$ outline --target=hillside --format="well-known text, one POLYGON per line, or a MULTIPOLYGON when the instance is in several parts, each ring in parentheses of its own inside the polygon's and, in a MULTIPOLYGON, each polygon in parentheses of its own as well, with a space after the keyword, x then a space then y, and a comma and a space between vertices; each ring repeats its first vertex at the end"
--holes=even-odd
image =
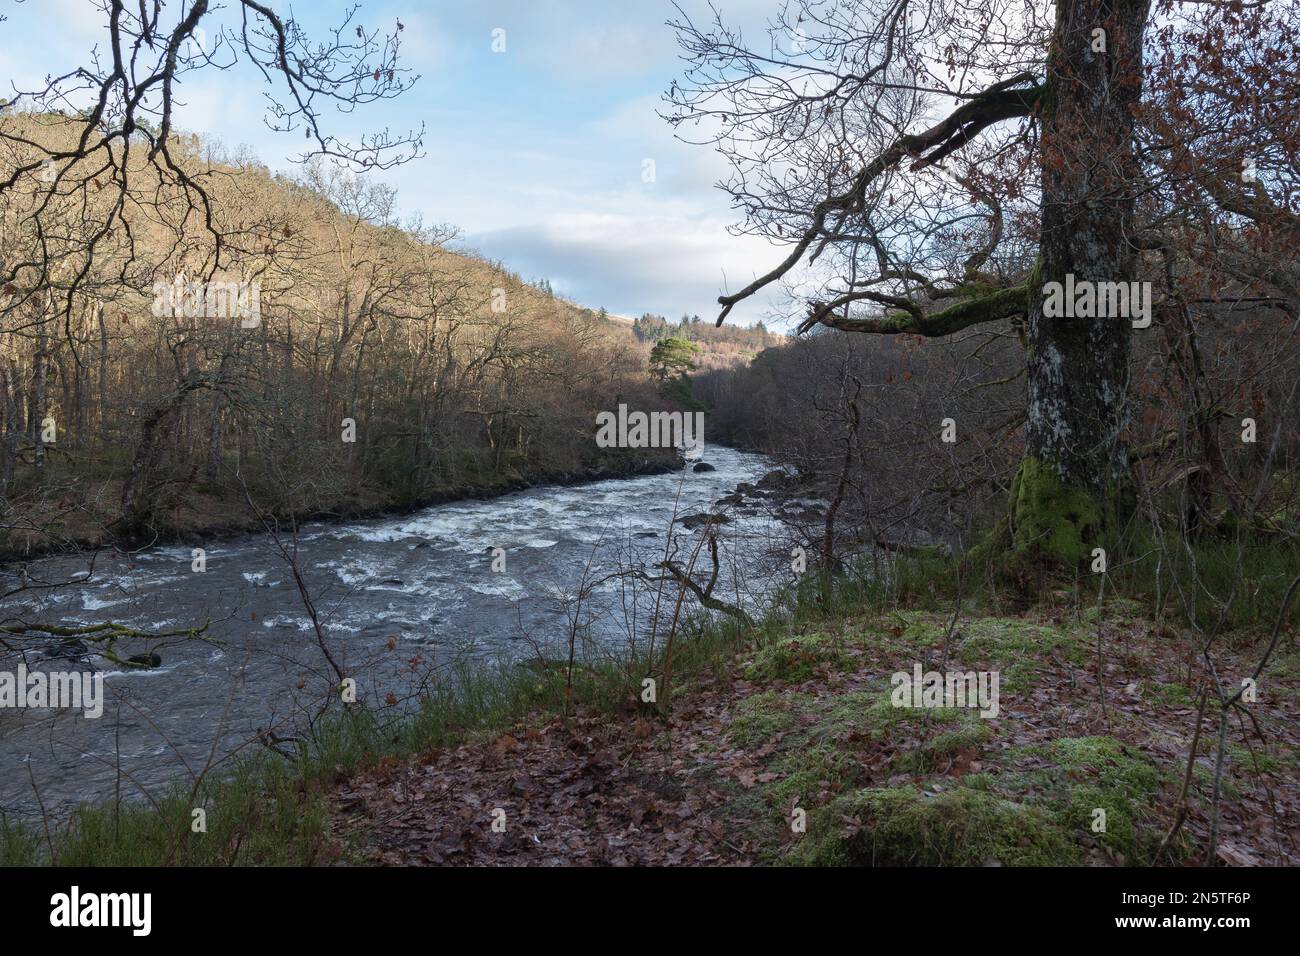
POLYGON ((671 337, 685 339, 696 344, 698 349, 694 354, 695 371, 700 374, 715 371, 745 367, 764 349, 786 344, 790 341, 787 336, 768 331, 761 321, 751 327, 734 324, 718 326, 711 322, 704 322, 699 315, 683 316, 676 324, 660 316, 647 313, 630 321, 637 340, 651 345, 671 337))
MULTIPOLYGON (((188 184, 164 183, 144 161, 128 166, 124 208, 115 215, 91 158, 19 174, 29 187, 4 194, 0 259, 24 264, 3 291, 13 326, 0 347, 0 489, 6 508, 0 538, 10 552, 92 541, 146 540, 203 528, 257 527, 259 511, 288 515, 360 513, 597 474, 620 474, 662 466, 655 454, 597 450, 591 438, 595 413, 624 401, 647 408, 665 407, 646 375, 647 347, 626 327, 529 285, 498 265, 447 249, 453 227, 398 220, 394 190, 318 163, 293 179, 273 174, 255 160, 186 135, 170 143, 188 184), (229 300, 194 293, 228 282, 229 300), (31 217, 42 202, 43 236, 30 229, 31 217), (59 178, 51 198, 44 176, 59 178)), ((7 116, 3 164, 11 170, 32 162, 24 138, 56 147, 72 140, 78 120, 53 114, 7 116)))

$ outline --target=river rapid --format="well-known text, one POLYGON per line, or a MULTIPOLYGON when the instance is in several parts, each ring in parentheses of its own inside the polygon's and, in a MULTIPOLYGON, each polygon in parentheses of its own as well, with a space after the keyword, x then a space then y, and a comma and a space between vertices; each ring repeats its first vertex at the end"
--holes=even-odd
MULTIPOLYGON (((583 657, 622 653, 650 632, 656 587, 629 571, 662 561, 671 526, 675 560, 687 565, 704 532, 671 520, 707 510, 743 482, 754 483, 772 467, 766 458, 713 445, 705 459, 717 469, 535 488, 492 499, 440 504, 406 515, 347 523, 305 525, 298 533, 299 565, 332 654, 357 682, 357 697, 375 705, 418 698, 422 684, 454 669, 566 656, 571 635, 583 657)), ((64 812, 79 801, 138 800, 255 741, 261 729, 291 737, 294 721, 316 707, 335 682, 286 561, 268 534, 204 545, 203 571, 195 571, 192 547, 166 546, 139 553, 47 558, 27 565, 31 580, 71 583, 9 598, 4 617, 64 625, 112 621, 155 632, 209 624, 204 640, 123 643, 121 654, 155 650, 163 662, 153 669, 127 671, 86 649, 46 640, 25 647, 23 665, 31 670, 85 670, 103 673, 104 714, 95 720, 69 708, 0 708, 0 812, 19 819, 64 812)), ((745 502, 717 529, 721 568, 715 595, 756 611, 777 582, 791 575, 765 555, 782 549, 782 525, 758 502, 745 502)), ((0 671, 14 671, 18 657, 0 657, 0 671)), ((701 553, 699 580, 707 579, 707 549, 701 553)))

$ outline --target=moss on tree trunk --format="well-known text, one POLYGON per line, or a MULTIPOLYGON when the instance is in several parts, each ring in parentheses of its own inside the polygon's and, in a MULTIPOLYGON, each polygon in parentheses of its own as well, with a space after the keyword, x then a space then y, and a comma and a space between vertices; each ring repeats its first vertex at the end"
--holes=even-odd
POLYGON ((1018 556, 1041 557, 1056 565, 1073 566, 1082 563, 1099 543, 1104 533, 1105 515, 1093 493, 1085 488, 1068 485, 1060 479, 1053 464, 1026 456, 1022 461, 1013 484, 1011 498, 1011 527, 1013 547, 1018 556))
POLYGON ((975 546, 968 556, 977 565, 992 563, 1015 576, 1031 569, 1073 569, 1092 563, 1094 548, 1106 548, 1108 555, 1116 549, 1122 529, 1133 513, 1136 500, 1135 487, 1130 477, 1120 478, 1100 492, 1062 480, 1055 463, 1027 455, 1020 463, 1011 488, 1008 518, 975 546))

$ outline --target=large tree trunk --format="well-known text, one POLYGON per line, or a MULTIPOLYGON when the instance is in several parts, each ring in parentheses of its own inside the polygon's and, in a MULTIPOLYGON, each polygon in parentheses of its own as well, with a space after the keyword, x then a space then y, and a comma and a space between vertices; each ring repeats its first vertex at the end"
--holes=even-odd
POLYGON ((1017 549, 1043 556, 1055 563, 1074 564, 1089 556, 1112 529, 1130 487, 1128 455, 1122 432, 1126 429, 1131 320, 1128 316, 1052 317, 1044 314, 1044 286, 1051 282, 1131 282, 1135 277, 1136 252, 1132 243, 1134 198, 1139 172, 1133 156, 1133 109, 1141 90, 1142 42, 1150 0, 1059 0, 1057 26, 1048 60, 1048 91, 1042 117, 1042 228, 1038 274, 1030 283, 1029 338, 1029 394, 1026 454, 1013 489, 1012 526, 1017 549), (1105 52, 1095 52, 1097 28, 1105 31, 1105 52))

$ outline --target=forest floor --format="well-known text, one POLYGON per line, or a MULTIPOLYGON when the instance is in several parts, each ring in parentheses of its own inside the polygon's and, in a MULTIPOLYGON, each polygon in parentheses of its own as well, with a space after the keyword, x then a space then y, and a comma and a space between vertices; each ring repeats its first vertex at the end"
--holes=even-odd
MULTIPOLYGON (((629 702, 620 710, 578 708, 568 718, 538 711, 508 729, 409 759, 390 757, 341 781, 329 795, 330 860, 387 865, 755 864, 1086 865, 1295 865, 1300 863, 1300 637, 1285 631, 1259 681, 1256 700, 1229 714, 1219 786, 1216 860, 1209 861, 1219 729, 1218 704, 1206 706, 1197 737, 1198 688, 1207 675, 1192 634, 1153 624, 1130 602, 1115 602, 1104 613, 1042 609, 1011 617, 976 616, 957 620, 913 610, 799 625, 682 680, 666 719, 629 702), (986 720, 975 709, 895 707, 891 701, 891 674, 942 669, 946 644, 949 669, 999 673, 1000 713, 986 720), (1194 738, 1197 758, 1182 798, 1194 738)), ((1269 635, 1256 633, 1214 650, 1217 679, 1234 690, 1256 668, 1269 635)))

